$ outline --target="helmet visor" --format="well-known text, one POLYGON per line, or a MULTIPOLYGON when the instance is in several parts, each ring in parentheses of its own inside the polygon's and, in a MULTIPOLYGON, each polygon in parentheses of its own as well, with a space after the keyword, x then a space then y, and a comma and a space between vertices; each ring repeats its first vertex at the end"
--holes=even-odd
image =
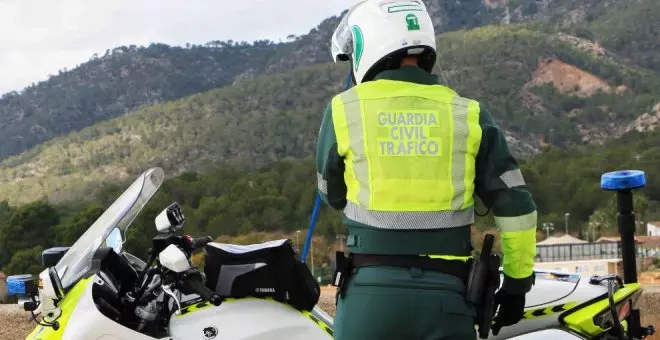
POLYGON ((351 30, 348 24, 348 19, 351 12, 349 11, 344 16, 342 20, 336 29, 332 37, 332 55, 335 62, 340 61, 345 61, 349 60, 349 57, 353 51, 353 40, 351 30))

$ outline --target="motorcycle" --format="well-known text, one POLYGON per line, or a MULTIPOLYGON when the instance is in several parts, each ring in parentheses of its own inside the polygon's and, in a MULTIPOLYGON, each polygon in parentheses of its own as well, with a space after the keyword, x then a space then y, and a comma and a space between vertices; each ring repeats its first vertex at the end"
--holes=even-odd
POLYGON ((643 290, 637 280, 637 266, 634 240, 635 220, 632 190, 646 186, 646 178, 642 171, 625 171, 607 172, 601 176, 601 188, 607 191, 615 191, 617 196, 617 217, 621 241, 623 272, 623 278, 615 274, 587 278, 575 273, 556 271, 535 270, 535 284, 526 297, 526 304, 523 319, 515 325, 503 328, 497 336, 481 334, 480 338, 497 340, 502 339, 528 340, 545 339, 568 340, 593 339, 605 340, 614 339, 643 339, 655 333, 655 326, 641 326, 640 310, 636 308, 643 290))
MULTIPOLYGON (((273 258, 288 258, 293 248, 287 239, 245 246, 213 243, 209 237, 196 238, 175 235, 183 225, 183 215, 175 204, 164 210, 155 220, 159 235, 155 237, 149 259, 145 262, 123 250, 126 231, 135 217, 160 186, 164 176, 161 169, 153 168, 141 175, 80 238, 71 248, 54 248, 44 251, 42 262, 48 268, 40 274, 38 288, 30 276, 13 276, 8 278, 9 293, 18 297, 25 310, 42 314, 38 326, 26 339, 186 339, 190 338, 267 339, 329 339, 333 338, 332 319, 314 305, 319 297, 314 292, 301 295, 309 298, 293 302, 281 297, 273 298, 282 287, 260 287, 253 282, 265 282, 249 276, 277 261, 267 261, 273 258), (190 260, 192 252, 202 248, 209 254, 203 273, 193 267, 190 260)), ((493 335, 488 326, 478 329, 479 338, 497 340, 503 339, 530 340, 553 338, 559 340, 598 339, 642 339, 656 332, 653 326, 641 327, 640 311, 635 307, 643 290, 637 280, 632 191, 645 185, 646 181, 643 172, 623 171, 604 174, 600 182, 603 189, 617 191, 619 229, 621 233, 624 278, 614 274, 585 278, 578 274, 557 271, 535 270, 535 284, 527 295, 524 316, 519 323, 501 329, 498 335, 493 335)), ((309 291, 308 273, 298 270, 299 284, 294 286, 309 291)), ((307 268, 296 261, 292 266, 307 268)), ((295 293, 295 289, 289 289, 286 294, 295 293)))
POLYGON ((163 182, 164 174, 161 168, 151 168, 138 177, 72 246, 47 249, 42 255, 42 264, 47 268, 39 274, 38 284, 30 275, 16 275, 8 278, 8 294, 19 297, 19 302, 38 325, 25 339, 124 339, 128 340, 169 339, 332 339, 332 323, 325 313, 311 312, 320 295, 320 288, 305 265, 296 259, 296 250, 290 240, 279 240, 246 246, 216 243, 209 237, 194 238, 187 235, 179 235, 185 219, 177 203, 172 204, 154 219, 158 233, 153 239, 149 257, 146 262, 123 250, 127 229, 163 182), (207 255, 204 271, 192 266, 192 253, 205 248, 207 255))

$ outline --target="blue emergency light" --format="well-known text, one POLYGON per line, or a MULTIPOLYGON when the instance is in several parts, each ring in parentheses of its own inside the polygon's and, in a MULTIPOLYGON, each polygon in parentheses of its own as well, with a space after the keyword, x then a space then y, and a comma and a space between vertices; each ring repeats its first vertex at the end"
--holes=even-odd
POLYGON ((28 285, 33 282, 33 277, 29 274, 19 275, 9 276, 7 279, 7 293, 12 296, 28 296, 28 285))
POLYGON ((634 170, 622 170, 620 171, 616 171, 603 174, 601 178, 601 188, 605 190, 624 190, 640 188, 646 186, 646 179, 644 171, 634 170))

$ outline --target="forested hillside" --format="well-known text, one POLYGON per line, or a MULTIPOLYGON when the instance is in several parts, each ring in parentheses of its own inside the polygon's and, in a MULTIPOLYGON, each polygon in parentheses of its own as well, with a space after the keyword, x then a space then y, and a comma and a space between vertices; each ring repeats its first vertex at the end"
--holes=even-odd
MULTIPOLYGON (((264 74, 271 74, 313 64, 329 62, 330 58, 327 46, 333 31, 339 21, 340 12, 325 20, 307 34, 300 36, 289 36, 285 42, 260 41, 253 42, 223 41, 211 41, 204 45, 169 46, 161 43, 155 43, 148 46, 121 46, 109 49, 102 55, 95 55, 87 62, 71 70, 64 69, 46 81, 35 84, 23 90, 5 94, 0 97, 0 159, 17 154, 50 139, 132 111, 144 105, 150 105, 180 98, 191 94, 229 85, 264 74)), ((484 23, 475 13, 485 6, 478 0, 460 6, 437 0, 425 0, 430 6, 439 32, 480 25, 484 23)))
POLYGON ((252 45, 221 43, 185 48, 156 44, 146 47, 129 46, 116 48, 101 56, 95 56, 88 62, 69 72, 63 72, 47 81, 28 88, 21 93, 9 93, 0 98, 0 157, 4 158, 23 151, 52 138, 125 113, 142 106, 179 98, 186 95, 231 84, 237 76, 249 69, 256 73, 262 72, 269 57, 277 47, 270 42, 258 42, 252 45))
MULTIPOLYGON (((144 108, 54 140, 0 163, 0 198, 15 202, 24 202, 43 197, 59 200, 78 197, 101 183, 124 178, 150 166, 160 165, 173 174, 188 170, 203 171, 221 163, 254 168, 276 160, 307 157, 313 154, 322 112, 332 95, 342 90, 348 66, 326 63, 268 76, 260 76, 231 86, 144 108)), ((605 54, 593 53, 588 42, 563 32, 544 32, 522 25, 486 26, 486 27, 443 34, 439 39, 439 59, 444 70, 441 78, 463 95, 481 100, 507 132, 511 148, 517 156, 524 157, 538 153, 546 143, 562 146, 578 145, 586 141, 601 141, 637 127, 636 119, 644 113, 658 114, 652 109, 660 100, 660 79, 650 71, 621 63, 605 54)))
POLYGON ((618 1, 610 7, 606 14, 599 17, 589 24, 593 37, 603 44, 607 48, 618 53, 627 59, 644 67, 660 72, 660 44, 658 38, 660 34, 660 8, 656 0, 636 0, 631 2, 625 1, 618 1))
POLYGON ((647 187, 636 192, 638 200, 636 204, 638 221, 656 221, 660 219, 660 131, 642 133, 636 132, 628 133, 619 140, 612 140, 601 146, 584 146, 568 149, 551 148, 539 155, 524 161, 522 166, 523 172, 542 214, 540 221, 555 222, 555 224, 562 224, 564 213, 569 212, 576 222, 585 222, 589 220, 600 223, 602 227, 616 230, 615 194, 611 192, 603 192, 600 186, 601 175, 605 172, 629 169, 646 171, 647 187))
MULTIPOLYGON (((142 106, 165 102, 258 76, 329 61, 328 44, 332 32, 340 18, 338 14, 323 21, 306 35, 291 36, 284 42, 259 41, 255 42, 211 41, 204 45, 170 46, 158 42, 148 46, 124 46, 109 48, 104 54, 91 56, 90 60, 71 70, 63 69, 49 80, 0 96, 0 159, 20 153, 48 140, 134 110, 142 106)), ((565 0, 474 0, 460 1, 424 0, 428 7, 438 34, 486 25, 531 22, 552 27, 578 27, 583 35, 643 66, 658 70, 658 9, 653 0, 591 0, 578 2, 565 0)))
MULTIPOLYGON (((181 204, 187 220, 185 226, 186 232, 195 235, 209 235, 233 242, 258 242, 267 237, 288 237, 295 241, 297 230, 305 231, 308 225, 316 190, 316 179, 313 161, 279 161, 247 173, 238 167, 221 166, 205 174, 186 173, 166 181, 128 231, 127 248, 133 253, 145 257, 155 230, 152 219, 174 200, 181 204)), ((589 221, 598 223, 598 235, 616 235, 616 213, 613 205, 614 193, 600 190, 600 175, 605 172, 624 169, 640 169, 646 172, 648 183, 646 188, 636 193, 636 206, 640 222, 660 219, 660 132, 627 135, 620 141, 602 146, 579 147, 569 151, 552 148, 526 161, 521 167, 539 209, 539 224, 552 221, 557 226, 562 225, 564 212, 571 213, 571 233, 584 232, 589 221)), ((135 178, 131 178, 104 187, 86 201, 72 201, 57 203, 35 202, 17 207, 0 204, 0 268, 8 274, 39 271, 40 253, 45 248, 58 245, 70 245, 135 178)), ((316 229, 315 258, 317 265, 330 262, 331 248, 337 236, 346 232, 340 223, 338 212, 324 206, 321 212, 316 229)), ((493 227, 492 216, 477 219, 476 229, 484 230, 493 227)), ((302 244, 304 237, 303 233, 298 240, 302 244)))
MULTIPOLYGON (((0 268, 8 273, 37 272, 41 250, 54 245, 67 245, 76 239, 137 174, 152 166, 162 166, 171 177, 129 232, 129 249, 143 256, 153 231, 153 216, 174 200, 183 204, 188 220, 186 227, 193 234, 255 239, 268 232, 291 237, 307 226, 315 192, 316 176, 311 162, 322 113, 330 97, 342 90, 348 66, 330 64, 327 45, 338 18, 333 16, 302 37, 291 36, 285 44, 264 41, 253 43, 211 42, 204 46, 173 47, 162 45, 118 47, 70 71, 64 71, 49 80, 0 98, 0 201, 8 201, 0 206, 0 268)), ((655 130, 660 123, 660 53, 658 37, 660 8, 654 0, 476 0, 462 1, 426 0, 438 33, 438 74, 443 83, 483 103, 505 130, 512 151, 521 160, 523 171, 539 207, 539 222, 563 223, 564 213, 570 213, 572 231, 583 230, 589 221, 597 224, 603 234, 614 233, 613 194, 600 191, 599 179, 602 172, 628 168, 646 170, 650 186, 636 195, 641 221, 660 219, 660 132, 634 132, 655 130)), ((336 213, 324 208, 317 231, 329 248, 342 229, 336 213)), ((476 223, 482 229, 493 225, 489 217, 476 223)))

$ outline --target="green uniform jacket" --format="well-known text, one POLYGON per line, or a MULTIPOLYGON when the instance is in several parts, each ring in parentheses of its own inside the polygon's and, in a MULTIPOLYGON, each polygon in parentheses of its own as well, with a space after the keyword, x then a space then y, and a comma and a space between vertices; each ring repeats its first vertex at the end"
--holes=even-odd
MULTIPOLYGON (((527 293, 533 284, 533 260, 536 254, 536 206, 531 195, 527 190, 516 160, 511 154, 504 136, 488 111, 481 106, 479 122, 482 130, 482 138, 476 161, 475 193, 487 208, 492 210, 502 239, 503 263, 505 277, 503 288, 511 293, 527 293)), ((350 251, 356 253, 387 254, 435 254, 459 256, 469 256, 472 251, 470 226, 432 230, 384 230, 371 227, 344 217, 343 222, 350 228, 346 243, 350 251)), ((323 201, 336 210, 342 210, 346 205, 346 185, 344 181, 344 162, 337 152, 337 143, 332 118, 331 104, 327 104, 319 134, 316 159, 320 195, 323 201)), ((432 85, 440 84, 438 77, 416 67, 405 66, 395 70, 386 71, 379 74, 376 79, 386 79, 432 85)))

